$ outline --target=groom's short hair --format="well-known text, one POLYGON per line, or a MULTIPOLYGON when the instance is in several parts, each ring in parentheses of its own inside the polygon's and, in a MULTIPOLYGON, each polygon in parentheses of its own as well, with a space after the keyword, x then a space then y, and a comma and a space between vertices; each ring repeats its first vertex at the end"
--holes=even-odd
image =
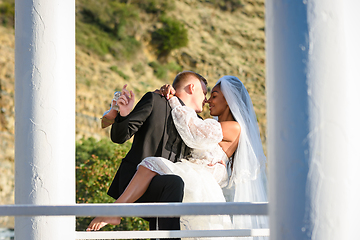
POLYGON ((179 73, 178 73, 175 78, 172 85, 175 90, 180 87, 187 81, 190 76, 192 76, 196 78, 201 82, 205 82, 204 83, 207 87, 207 81, 204 77, 197 73, 192 71, 183 71, 179 73))

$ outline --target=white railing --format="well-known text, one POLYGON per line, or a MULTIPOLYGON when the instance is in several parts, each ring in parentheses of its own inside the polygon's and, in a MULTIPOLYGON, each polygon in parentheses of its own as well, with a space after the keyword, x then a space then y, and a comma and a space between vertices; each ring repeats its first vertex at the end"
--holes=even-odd
MULTIPOLYGON (((134 217, 173 217, 187 215, 268 215, 268 203, 173 203, 125 204, 112 204, 85 204, 63 205, 4 205, 0 206, 0 216, 111 216, 134 217)), ((76 239, 125 239, 168 238, 201 237, 238 237, 261 236, 269 236, 269 229, 229 229, 227 230, 200 230, 178 231, 168 231, 164 230, 154 231, 116 231, 108 232, 104 231, 94 232, 89 232, 81 231, 76 232, 76 239)))

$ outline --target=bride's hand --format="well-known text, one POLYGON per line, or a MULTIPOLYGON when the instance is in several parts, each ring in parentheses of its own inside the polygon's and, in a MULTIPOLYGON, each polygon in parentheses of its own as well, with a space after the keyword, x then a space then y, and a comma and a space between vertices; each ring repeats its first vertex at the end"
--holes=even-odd
POLYGON ((166 84, 162 86, 159 91, 159 94, 163 96, 167 96, 166 97, 168 100, 175 95, 176 91, 175 90, 172 86, 173 85, 166 84))

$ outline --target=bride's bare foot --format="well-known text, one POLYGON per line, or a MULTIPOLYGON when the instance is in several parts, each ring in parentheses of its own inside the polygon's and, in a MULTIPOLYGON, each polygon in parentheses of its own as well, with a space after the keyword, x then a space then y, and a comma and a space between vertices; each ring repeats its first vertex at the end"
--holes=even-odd
POLYGON ((93 219, 86 230, 87 231, 95 231, 99 230, 103 227, 107 225, 107 224, 116 225, 120 224, 121 220, 121 217, 97 217, 93 219))

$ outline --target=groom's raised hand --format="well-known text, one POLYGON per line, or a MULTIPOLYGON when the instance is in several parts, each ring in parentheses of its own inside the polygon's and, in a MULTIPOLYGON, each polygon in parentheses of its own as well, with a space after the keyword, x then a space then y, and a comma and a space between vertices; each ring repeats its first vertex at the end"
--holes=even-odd
POLYGON ((130 92, 126 89, 127 85, 127 84, 125 84, 121 92, 121 95, 117 101, 117 105, 119 106, 119 114, 124 117, 128 115, 131 111, 134 105, 135 101, 135 96, 133 92, 131 90, 130 92))

